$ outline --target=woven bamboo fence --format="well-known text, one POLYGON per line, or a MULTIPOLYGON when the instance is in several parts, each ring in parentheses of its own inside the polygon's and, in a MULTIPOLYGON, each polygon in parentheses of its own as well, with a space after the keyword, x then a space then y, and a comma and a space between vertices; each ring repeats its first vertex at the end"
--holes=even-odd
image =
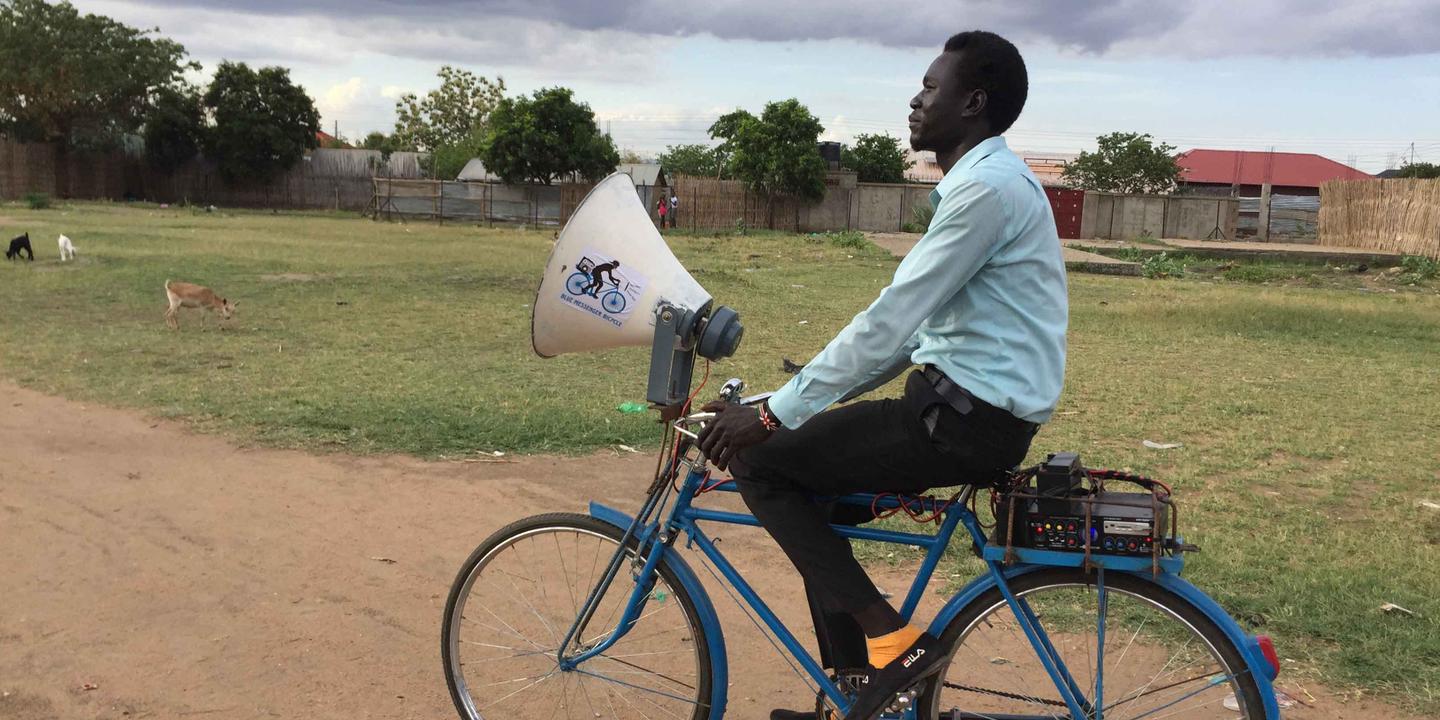
POLYGON ((1318 230, 1319 243, 1323 245, 1357 247, 1399 254, 1420 255, 1440 260, 1440 179, 1385 179, 1381 180, 1334 181, 1322 185, 1318 230))
POLYGON ((678 220, 678 227, 693 230, 732 230, 742 227, 796 231, 800 220, 801 202, 787 198, 777 198, 772 204, 763 196, 751 192, 739 181, 687 176, 673 176, 670 186, 680 200, 678 220))

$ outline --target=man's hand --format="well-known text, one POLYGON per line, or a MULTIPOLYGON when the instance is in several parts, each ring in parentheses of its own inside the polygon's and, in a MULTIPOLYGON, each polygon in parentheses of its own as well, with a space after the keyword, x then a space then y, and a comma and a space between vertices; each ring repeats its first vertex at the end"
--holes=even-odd
POLYGON ((720 401, 712 401, 701 408, 707 412, 715 412, 716 416, 699 434, 697 443, 702 452, 720 470, 725 470, 738 452, 766 440, 774 432, 763 425, 756 408, 720 401))

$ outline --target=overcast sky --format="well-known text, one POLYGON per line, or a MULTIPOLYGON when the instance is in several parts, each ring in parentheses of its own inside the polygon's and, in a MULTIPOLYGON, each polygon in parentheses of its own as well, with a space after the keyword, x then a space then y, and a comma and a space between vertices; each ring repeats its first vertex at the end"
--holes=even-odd
POLYGON ((74 0, 77 7, 142 27, 158 27, 210 70, 220 58, 286 66, 317 101, 327 129, 352 137, 393 128, 395 96, 434 87, 440 64, 457 64, 484 76, 503 76, 513 93, 559 84, 576 89, 622 146, 650 155, 670 144, 707 141, 705 130, 714 116, 740 106, 757 112, 769 100, 797 97, 821 118, 831 140, 887 130, 903 137, 907 104, 928 64, 950 33, 973 28, 993 29, 1017 43, 1029 66, 1031 89, 1026 111, 1008 137, 1019 150, 1073 152, 1092 147, 1094 135, 1117 130, 1148 132, 1183 149, 1206 147, 1316 152, 1374 173, 1409 156, 1440 163, 1440 3, 1429 0, 1371 0, 1362 3, 1286 0, 958 2, 711 0, 704 2, 544 0, 417 1, 371 0, 74 0))

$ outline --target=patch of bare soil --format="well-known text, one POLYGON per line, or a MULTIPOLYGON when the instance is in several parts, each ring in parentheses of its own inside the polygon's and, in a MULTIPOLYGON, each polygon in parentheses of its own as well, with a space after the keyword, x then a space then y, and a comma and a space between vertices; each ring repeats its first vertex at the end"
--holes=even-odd
MULTIPOLYGON (((589 499, 633 509, 653 467, 653 458, 636 455, 579 458, 523 457, 511 462, 428 462, 406 457, 356 457, 246 448, 135 413, 70 402, 0 383, 0 433, 6 448, 0 466, 0 717, 18 720, 94 718, 454 718, 441 669, 438 625, 452 577, 475 544, 505 523, 541 511, 582 510, 589 499)), ((731 667, 730 718, 763 718, 776 706, 807 707, 812 696, 720 588, 710 589, 724 623, 731 667)), ((760 530, 735 528, 721 533, 727 553, 797 634, 808 635, 808 619, 797 575, 760 530)), ((1314 686, 1293 693, 1314 706, 1288 711, 1287 718, 1407 718, 1391 708, 1370 701, 1347 704, 1314 686)), ((905 587, 900 571, 877 570, 878 584, 893 589, 905 587)), ((941 599, 931 594, 920 613, 928 618, 941 599)))

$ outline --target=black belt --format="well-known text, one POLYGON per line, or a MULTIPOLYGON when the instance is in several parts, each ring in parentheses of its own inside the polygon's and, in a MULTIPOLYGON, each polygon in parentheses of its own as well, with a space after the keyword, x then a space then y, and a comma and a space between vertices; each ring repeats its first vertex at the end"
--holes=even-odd
MULTIPOLYGON (((1022 420, 1006 410, 994 406, 975 396, 956 383, 935 366, 927 364, 922 369, 922 375, 945 401, 961 415, 968 415, 977 410, 989 419, 1010 425, 1016 429, 1028 431, 1033 434, 1038 428, 1037 424, 1022 420)), ((933 420, 927 419, 927 425, 933 433, 933 420)))

